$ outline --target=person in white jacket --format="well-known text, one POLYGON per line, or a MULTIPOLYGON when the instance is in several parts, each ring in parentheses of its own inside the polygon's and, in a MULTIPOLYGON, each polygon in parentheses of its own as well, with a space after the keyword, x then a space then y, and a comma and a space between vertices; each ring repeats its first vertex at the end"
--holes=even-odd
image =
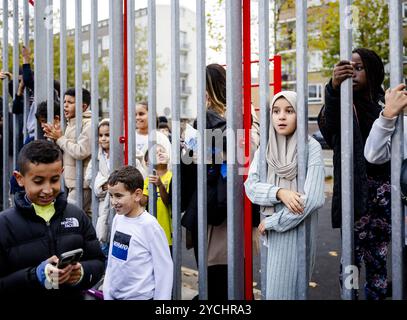
MULTIPOLYGON (((407 91, 405 91, 406 86, 405 84, 401 84, 392 89, 387 89, 385 97, 385 108, 380 114, 379 118, 375 121, 366 142, 364 154, 367 161, 374 164, 383 164, 391 159, 391 139, 396 127, 396 122, 400 113, 407 107, 407 91)), ((404 134, 404 157, 407 158, 407 132, 405 129, 404 134)), ((404 128, 407 128, 407 117, 404 115, 404 128)))
POLYGON ((91 184, 92 174, 92 166, 90 161, 86 171, 86 178, 88 182, 99 201, 98 216, 96 227, 96 232, 98 240, 101 242, 102 250, 107 247, 108 239, 108 220, 110 208, 109 199, 107 192, 107 182, 110 172, 109 152, 110 148, 110 136, 109 132, 110 126, 110 120, 106 118, 100 121, 98 127, 98 144, 99 142, 98 159, 99 169, 93 185, 91 184))
MULTIPOLYGON (((78 178, 76 172, 76 165, 78 160, 82 161, 83 169, 84 173, 91 158, 91 113, 90 108, 91 96, 89 91, 83 88, 82 93, 83 102, 82 107, 82 124, 79 137, 76 137, 76 106, 75 97, 76 95, 75 88, 69 88, 64 94, 64 114, 67 121, 65 132, 62 132, 61 127, 59 123, 47 124, 43 125, 44 136, 55 141, 58 146, 64 151, 63 157, 64 169, 64 176, 65 184, 68 189, 68 202, 76 205, 76 182, 78 178)), ((90 217, 91 213, 91 191, 84 174, 83 181, 83 209, 90 217)))

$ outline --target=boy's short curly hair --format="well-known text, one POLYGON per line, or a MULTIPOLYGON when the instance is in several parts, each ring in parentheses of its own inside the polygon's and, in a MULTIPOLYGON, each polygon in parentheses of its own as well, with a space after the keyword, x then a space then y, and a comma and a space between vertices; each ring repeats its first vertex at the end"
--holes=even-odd
POLYGON ((18 156, 18 160, 17 162, 20 174, 25 175, 28 171, 29 163, 32 163, 36 165, 41 164, 51 164, 58 161, 62 161, 63 157, 62 152, 58 145, 50 141, 44 140, 35 140, 23 146, 18 156))
POLYGON ((110 174, 108 181, 108 185, 113 186, 117 185, 119 183, 123 183, 127 191, 134 193, 138 189, 143 189, 144 184, 144 180, 142 175, 138 169, 133 166, 124 166, 118 169, 117 169, 110 174))

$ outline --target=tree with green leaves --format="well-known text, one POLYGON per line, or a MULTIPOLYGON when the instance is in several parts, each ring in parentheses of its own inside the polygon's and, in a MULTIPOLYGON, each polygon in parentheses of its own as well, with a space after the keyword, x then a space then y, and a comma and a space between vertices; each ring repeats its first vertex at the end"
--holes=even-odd
MULTIPOLYGON (((382 59, 385 64, 389 62, 389 31, 388 26, 389 20, 388 5, 386 1, 380 0, 354 0, 352 7, 353 47, 365 47, 375 51, 382 59)), ((327 76, 331 74, 334 64, 338 62, 340 58, 340 48, 339 1, 331 1, 323 0, 321 10, 316 11, 310 18, 320 31, 319 35, 315 38, 310 40, 313 46, 323 52, 323 65, 327 76)))

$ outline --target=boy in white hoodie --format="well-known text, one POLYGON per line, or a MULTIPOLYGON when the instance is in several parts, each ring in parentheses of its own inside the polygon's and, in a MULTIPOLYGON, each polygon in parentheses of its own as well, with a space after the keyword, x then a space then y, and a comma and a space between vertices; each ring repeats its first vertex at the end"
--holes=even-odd
MULTIPOLYGON (((90 92, 83 88, 82 93, 83 103, 82 105, 83 115, 81 132, 77 140, 76 131, 75 88, 69 88, 64 95, 64 114, 67 121, 66 131, 63 133, 59 123, 47 124, 43 124, 44 136, 55 141, 58 146, 64 151, 63 159, 64 165, 64 176, 65 184, 68 189, 68 202, 76 205, 76 189, 75 187, 77 178, 76 173, 76 160, 82 160, 83 172, 85 173, 86 168, 91 158, 91 116, 90 105, 91 99, 90 92)), ((89 215, 91 215, 91 191, 86 179, 84 177, 83 182, 83 210, 89 215)))

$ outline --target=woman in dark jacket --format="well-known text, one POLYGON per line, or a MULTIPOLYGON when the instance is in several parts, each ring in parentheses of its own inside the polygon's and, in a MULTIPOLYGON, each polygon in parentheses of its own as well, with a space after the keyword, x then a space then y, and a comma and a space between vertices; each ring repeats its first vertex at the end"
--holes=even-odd
MULTIPOLYGON (((207 169, 208 247, 208 299, 227 299, 227 231, 226 218, 227 213, 226 200, 226 136, 224 132, 226 128, 226 70, 218 64, 211 64, 206 67, 206 88, 207 96, 206 129, 215 137, 207 140, 208 145, 207 149, 211 154, 212 163, 207 165, 207 169)), ((196 175, 197 169, 195 165, 185 165, 182 160, 182 200, 185 211, 181 224, 190 232, 196 260, 198 264, 198 228, 197 179, 196 175)))
POLYGON ((384 77, 384 67, 379 55, 368 49, 360 48, 353 51, 352 61, 340 61, 334 68, 333 77, 325 89, 325 104, 321 110, 318 119, 320 130, 328 144, 333 148, 334 180, 334 189, 332 203, 332 224, 334 228, 341 228, 341 154, 340 101, 340 86, 343 81, 349 78, 353 79, 353 98, 354 102, 353 115, 354 134, 353 138, 354 148, 354 185, 355 195, 354 200, 355 264, 360 268, 363 260, 366 268, 366 275, 365 294, 367 299, 385 299, 387 291, 387 274, 386 265, 388 245, 391 237, 390 164, 374 165, 367 162, 363 155, 365 143, 374 122, 378 117, 384 105, 384 92, 382 88, 384 77))

